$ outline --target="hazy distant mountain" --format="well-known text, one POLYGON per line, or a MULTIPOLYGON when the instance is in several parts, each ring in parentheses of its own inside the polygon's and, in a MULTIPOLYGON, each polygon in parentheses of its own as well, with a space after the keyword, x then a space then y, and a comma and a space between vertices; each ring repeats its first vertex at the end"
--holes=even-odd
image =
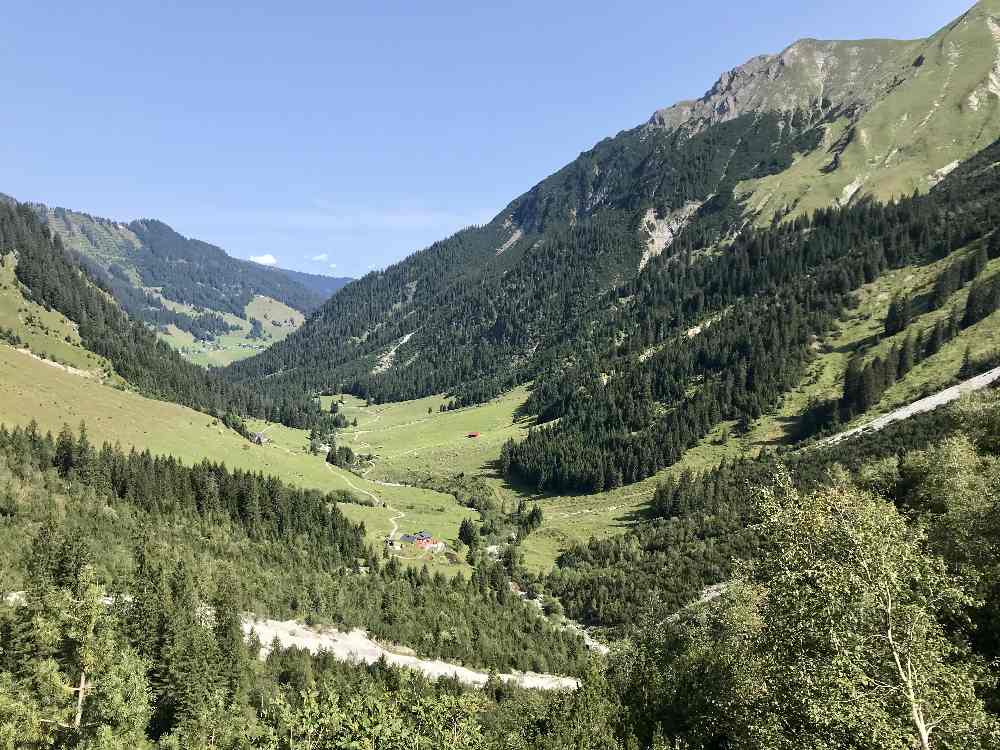
MULTIPOLYGON (((339 280, 288 272, 232 257, 215 245, 183 236, 164 223, 154 219, 143 219, 125 223, 41 203, 32 204, 42 221, 60 238, 65 246, 77 252, 90 269, 107 286, 130 316, 172 335, 164 337, 173 346, 217 346, 213 343, 222 335, 243 337, 253 331, 247 306, 260 296, 285 306, 282 316, 292 320, 291 312, 307 314, 316 309, 341 285, 339 280)), ((248 356, 270 342, 257 336, 251 348, 243 341, 231 357, 248 356)))
POLYGON ((275 268, 307 288, 327 299, 355 279, 348 277, 334 277, 297 271, 287 269, 275 268))

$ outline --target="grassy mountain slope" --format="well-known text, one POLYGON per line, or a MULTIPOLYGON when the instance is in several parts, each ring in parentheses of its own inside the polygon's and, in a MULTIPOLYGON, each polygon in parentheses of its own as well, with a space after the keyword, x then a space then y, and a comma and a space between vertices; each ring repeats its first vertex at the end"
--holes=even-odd
POLYGON ((284 324, 297 327, 307 315, 348 281, 286 271, 232 258, 216 246, 180 235, 162 222, 144 219, 126 224, 62 208, 34 204, 34 209, 51 230, 62 238, 65 245, 80 254, 133 318, 142 320, 157 329, 163 339, 182 352, 190 360, 200 364, 222 365, 255 353, 288 333, 269 324, 279 315, 284 324), (278 309, 269 310, 269 319, 260 318, 262 299, 265 307, 291 309, 287 315, 278 309), (264 326, 263 335, 252 335, 252 321, 256 316, 264 326))
MULTIPOLYGON (((76 253, 65 248, 59 235, 54 235, 41 222, 33 206, 0 201, 0 245, 5 251, 2 255, 16 259, 8 264, 17 282, 10 285, 12 307, 21 325, 30 323, 17 300, 18 295, 37 306, 64 316, 73 333, 61 336, 67 345, 78 341, 89 351, 105 360, 114 375, 148 397, 173 401, 217 416, 231 413, 264 416, 278 416, 292 424, 304 422, 316 408, 307 398, 278 405, 255 391, 232 386, 204 369, 186 361, 153 333, 143 322, 132 319, 117 302, 101 276, 76 253)), ((16 330, 6 340, 17 344, 16 330)))
MULTIPOLYGON (((159 336, 189 361, 200 365, 220 367, 262 351, 276 341, 281 341, 301 326, 306 318, 301 312, 269 297, 257 295, 246 305, 244 318, 228 312, 220 313, 222 319, 231 328, 208 339, 200 338, 172 323, 158 331, 159 336), (259 321, 259 330, 255 332, 253 321, 259 321)), ((197 308, 160 297, 163 303, 170 310, 181 313, 197 314, 197 308)))
POLYGON ((85 349, 81 343, 78 326, 54 309, 49 309, 25 297, 15 272, 17 261, 16 254, 11 252, 0 257, 0 328, 12 336, 17 344, 16 348, 26 350, 34 355, 54 364, 72 368, 98 378, 113 378, 113 368, 106 359, 85 349))
MULTIPOLYGON (((798 215, 833 203, 846 204, 870 195, 884 200, 928 189, 962 161, 1000 137, 1000 1, 982 0, 958 19, 926 40, 894 44, 879 69, 885 91, 880 97, 860 102, 854 110, 828 124, 822 148, 803 156, 786 172, 741 184, 739 192, 762 221, 769 221, 775 212, 791 206, 798 215)), ((841 68, 843 59, 856 53, 854 43, 842 42, 829 55, 814 50, 808 67, 814 69, 816 91, 826 92, 825 68, 841 68)), ((801 44, 785 52, 797 51, 801 44)))
POLYGON ((461 404, 486 399, 529 379, 568 350, 585 351, 587 333, 601 317, 621 304, 614 290, 631 283, 655 256, 675 257, 691 248, 725 246, 748 221, 766 225, 776 214, 797 216, 818 208, 927 190, 957 164, 1000 136, 1000 98, 996 87, 998 0, 986 0, 927 40, 799 41, 778 55, 763 55, 724 75, 703 98, 658 111, 648 123, 605 140, 517 199, 486 226, 470 228, 361 281, 330 301, 302 331, 271 350, 230 370, 232 379, 278 390, 346 389, 379 400, 408 399, 450 390, 461 404), (676 244, 686 230, 688 242, 676 244))
MULTIPOLYGON (((275 440, 266 446, 256 446, 205 414, 168 402, 152 400, 131 391, 101 383, 99 379, 33 357, 0 342, 0 424, 25 426, 34 419, 42 431, 58 432, 63 425, 85 423, 92 441, 98 445, 106 441, 177 458, 189 464, 206 459, 223 463, 230 468, 264 472, 297 486, 329 491, 346 490, 359 495, 357 488, 373 493, 407 514, 406 528, 418 526, 453 544, 462 519, 471 514, 450 496, 429 490, 381 486, 354 476, 309 453, 307 436, 291 432, 295 440, 280 439, 282 426, 271 427, 275 440)), ((368 542, 378 545, 391 527, 388 508, 343 504, 340 510, 355 522, 365 522, 368 542)), ((469 569, 463 564, 450 564, 442 555, 414 561, 417 566, 426 563, 449 574, 469 569)))

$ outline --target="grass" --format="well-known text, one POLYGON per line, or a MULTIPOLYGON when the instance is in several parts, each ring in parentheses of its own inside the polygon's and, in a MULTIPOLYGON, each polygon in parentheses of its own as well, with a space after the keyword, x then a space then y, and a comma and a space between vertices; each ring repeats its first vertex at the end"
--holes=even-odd
POLYGON ((48 310, 24 297, 15 275, 16 262, 14 254, 0 255, 0 326, 14 331, 18 336, 35 354, 48 360, 99 375, 109 369, 105 359, 82 348, 76 325, 55 310, 48 310))
MULTIPOLYGON (((246 307, 247 320, 228 313, 220 313, 230 325, 236 326, 237 330, 205 342, 196 340, 191 334, 172 326, 160 334, 160 338, 179 351, 190 361, 205 366, 224 366, 232 362, 249 357, 277 341, 284 339, 289 333, 302 325, 305 317, 301 313, 271 298, 257 295, 246 307), (262 321, 265 337, 257 340, 249 338, 251 316, 262 321)), ((141 243, 136 235, 125 225, 96 219, 83 213, 69 211, 59 214, 52 208, 48 208, 48 220, 51 226, 58 231, 68 246, 85 255, 96 258, 105 268, 113 264, 123 269, 134 285, 157 296, 166 307, 176 312, 197 316, 204 311, 162 297, 156 288, 143 287, 140 276, 130 256, 141 243)))
MULTIPOLYGON (((448 478, 461 473, 482 476, 507 508, 527 498, 543 507, 544 525, 524 540, 521 549, 530 570, 548 571, 560 553, 575 544, 624 532, 641 517, 657 486, 666 476, 709 470, 724 460, 755 454, 765 447, 790 443, 792 428, 811 400, 839 396, 848 359, 859 348, 875 357, 894 342, 881 339, 884 318, 893 295, 899 292, 916 295, 927 292, 946 265, 977 249, 974 245, 937 263, 891 271, 857 292, 857 303, 827 335, 815 342, 816 355, 801 383, 784 397, 774 413, 757 421, 747 435, 734 435, 734 423, 721 423, 676 465, 644 481, 612 491, 590 495, 551 496, 514 486, 498 475, 494 463, 507 439, 521 439, 534 422, 517 416, 529 393, 526 387, 517 388, 485 404, 452 411, 439 411, 446 398, 436 396, 400 403, 366 406, 364 402, 346 395, 341 409, 348 419, 359 423, 340 432, 337 440, 360 454, 373 454, 374 460, 364 478, 335 467, 309 452, 307 432, 264 422, 250 422, 252 429, 265 431, 271 442, 256 447, 203 414, 168 403, 151 400, 57 368, 6 347, 0 347, 0 422, 24 424, 34 417, 44 429, 58 430, 63 423, 86 421, 94 442, 107 440, 176 456, 189 463, 208 458, 236 467, 273 474, 295 484, 327 490, 348 489, 365 498, 364 491, 406 516, 398 521, 400 533, 424 529, 454 545, 461 519, 475 515, 451 496, 419 488, 388 486, 383 482, 405 483, 421 476, 448 478)), ((887 391, 877 411, 886 411, 947 383, 958 370, 967 344, 975 357, 1000 348, 1000 312, 963 333, 887 391)), ((365 523, 369 541, 378 546, 391 527, 391 509, 345 504, 341 508, 352 520, 365 523)), ((0 324, 10 327, 26 304, 12 280, 12 267, 5 265, 0 298, 0 324)), ((72 324, 58 316, 44 319, 51 332, 35 334, 43 345, 58 348, 61 336, 73 338, 72 324)), ((942 311, 922 314, 913 325, 926 329, 954 306, 964 306, 968 287, 956 293, 942 311)), ((453 573, 468 566, 450 563, 443 555, 427 555, 405 562, 453 573)), ((86 363, 92 355, 64 340, 66 359, 86 363)), ((992 261, 983 277, 1000 272, 1000 261, 992 261)), ((322 397, 321 403, 327 410, 335 397, 322 397)))
POLYGON ((858 186, 853 199, 866 195, 887 199, 930 189, 937 171, 984 148, 1000 136, 999 102, 985 90, 995 58, 995 44, 985 21, 986 8, 978 8, 965 23, 941 30, 927 41, 905 45, 879 65, 877 70, 897 74, 906 79, 868 108, 855 124, 854 137, 841 155, 839 168, 826 173, 819 170, 833 159, 829 149, 844 132, 849 123, 843 118, 830 125, 823 145, 780 174, 741 183, 738 191, 759 214, 759 223, 768 224, 775 212, 791 206, 795 217, 851 197, 853 185, 858 186), (925 59, 919 67, 912 64, 919 54, 925 59), (978 91, 975 107, 970 102, 970 95, 978 91))
MULTIPOLYGON (((436 396, 405 402, 367 406, 362 401, 346 395, 341 409, 349 420, 358 419, 358 426, 341 431, 339 443, 351 446, 356 452, 375 455, 370 477, 401 482, 412 476, 450 477, 462 473, 482 476, 492 488, 499 502, 511 507, 525 498, 538 503, 543 511, 543 526, 525 539, 521 546, 527 567, 536 571, 549 571, 559 554, 574 544, 625 532, 640 516, 663 478, 690 469, 698 472, 715 464, 725 455, 737 455, 743 448, 733 440, 725 446, 716 445, 719 434, 710 435, 697 447, 688 452, 679 464, 647 480, 608 492, 586 495, 545 495, 512 485, 498 474, 494 465, 504 441, 522 439, 533 422, 517 416, 529 393, 526 387, 517 388, 485 404, 447 412, 437 411, 446 398, 436 396), (471 432, 479 432, 479 438, 466 437, 471 432)), ((323 397, 322 404, 327 409, 334 397, 323 397)))
MULTIPOLYGON (((324 458, 310 453, 307 431, 252 419, 247 425, 253 430, 264 431, 270 442, 258 450, 270 451, 280 464, 288 466, 308 466, 330 489, 349 489, 362 499, 372 499, 367 493, 375 496, 377 503, 386 503, 393 509, 406 514, 397 521, 400 533, 426 530, 454 547, 457 540, 458 528, 464 518, 476 516, 474 511, 459 505, 452 496, 422 488, 390 486, 351 473, 346 470, 327 464, 324 458)), ((369 539, 378 546, 391 529, 390 517, 395 514, 383 507, 370 509, 353 506, 348 511, 366 516, 377 512, 378 521, 366 522, 369 539)), ((449 566, 441 555, 426 554, 419 557, 419 562, 426 562, 433 567, 449 566)), ((412 556, 414 552, 406 552, 405 556, 412 556)))
MULTIPOLYGON (((64 425, 85 422, 92 441, 99 444, 105 441, 174 456, 189 464, 206 459, 222 462, 228 466, 272 474, 292 484, 326 490, 363 488, 406 514, 399 527, 407 531, 411 525, 454 543, 461 519, 473 513, 448 495, 421 489, 383 487, 332 466, 305 450, 303 434, 280 435, 286 428, 275 426, 267 433, 278 432, 273 443, 256 447, 209 416, 174 404, 148 399, 129 391, 103 385, 99 381, 62 370, 5 345, 0 345, 0 422, 11 426, 36 420, 42 430, 58 431, 64 425)), ((356 522, 365 522, 368 541, 378 545, 391 527, 389 509, 342 503, 341 510, 356 522)), ((450 573, 468 569, 464 563, 451 564, 444 556, 425 556, 430 567, 450 573)), ((424 558, 407 562, 423 564, 424 558)))
MULTIPOLYGON (((405 402, 366 407, 363 402, 347 396, 342 411, 349 420, 358 419, 357 429, 350 427, 340 433, 339 442, 352 448, 356 453, 373 454, 378 457, 370 476, 390 481, 403 481, 414 473, 441 475, 489 473, 492 462, 498 457, 502 446, 508 439, 521 437, 531 422, 515 420, 515 412, 527 399, 528 389, 521 386, 490 402, 475 407, 445 412, 438 411, 446 399, 436 396, 405 402), (480 433, 478 438, 466 437, 473 432, 480 433)), ((326 397, 321 401, 327 409, 332 398, 326 397)))
MULTIPOLYGON (((540 503, 544 516, 543 526, 521 544, 527 566, 539 572, 551 568, 557 556, 571 545, 624 532, 640 518, 660 481, 688 470, 702 473, 724 461, 758 453, 765 448, 792 443, 794 425, 813 399, 835 398, 841 394, 847 361, 860 348, 874 357, 895 343, 881 338, 891 298, 899 292, 918 296, 930 291, 938 274, 950 264, 979 249, 977 243, 941 261, 892 271, 856 292, 856 303, 829 333, 815 342, 816 355, 799 385, 787 393, 773 413, 758 420, 746 435, 735 435, 735 422, 721 423, 675 465, 642 482, 608 492, 586 495, 551 496, 512 486, 496 473, 494 463, 505 440, 522 438, 532 422, 516 417, 527 396, 527 388, 518 388, 486 404, 443 413, 437 409, 445 400, 439 396, 401 403, 368 406, 348 396, 342 409, 348 419, 358 418, 358 427, 341 432, 341 441, 361 453, 371 453, 376 457, 370 476, 395 481, 419 474, 448 477, 462 472, 484 476, 500 501, 511 505, 525 498, 540 503), (472 431, 481 433, 476 439, 466 437, 472 431)), ((957 373, 967 344, 975 357, 1000 348, 1000 312, 968 329, 887 391, 876 412, 884 412, 945 386, 957 373)), ((920 316, 914 325, 927 329, 956 305, 963 310, 968 287, 956 293, 941 310, 920 316)), ((983 277, 1000 271, 1000 261, 991 261, 983 277)), ((322 403, 327 409, 332 398, 326 397, 322 403)))
MULTIPOLYGON (((474 512, 459 505, 452 496, 420 488, 388 487, 353 475, 308 452, 308 435, 303 431, 265 423, 252 423, 255 429, 266 430, 271 442, 263 447, 254 445, 209 416, 175 404, 149 399, 129 390, 119 377, 102 378, 105 360, 83 349, 73 323, 54 311, 47 311, 25 299, 15 279, 13 255, 8 255, 0 268, 0 326, 12 329, 30 346, 32 354, 0 343, 0 423, 16 425, 36 420, 42 430, 57 432, 65 424, 85 423, 92 441, 99 444, 106 441, 179 458, 189 464, 208 459, 238 468, 272 474, 292 484, 324 490, 346 489, 365 499, 363 489, 406 516, 399 521, 400 531, 426 530, 454 546, 460 522, 474 512), (58 366, 54 360, 69 365, 73 370, 58 366)), ((389 508, 341 504, 342 511, 355 522, 365 522, 368 541, 379 547, 391 527, 389 508)), ((270 319, 267 324, 278 330, 290 328, 277 325, 290 308, 259 297, 247 309, 270 319)), ((444 555, 425 554, 406 561, 451 573, 469 568, 464 562, 453 563, 444 555)))
MULTIPOLYGON (((304 323, 304 317, 302 313, 270 297, 257 295, 245 308, 247 318, 243 319, 230 313, 220 313, 229 325, 235 326, 237 330, 217 336, 209 341, 197 341, 191 334, 172 325, 158 335, 180 353, 189 361, 205 366, 223 366, 258 353, 274 343, 282 340, 304 323), (261 339, 250 338, 251 326, 249 321, 251 317, 261 321, 264 335, 261 339)), ((195 308, 160 297, 161 301, 172 310, 190 315, 200 314, 195 308)), ((158 294, 154 288, 146 290, 158 294)))

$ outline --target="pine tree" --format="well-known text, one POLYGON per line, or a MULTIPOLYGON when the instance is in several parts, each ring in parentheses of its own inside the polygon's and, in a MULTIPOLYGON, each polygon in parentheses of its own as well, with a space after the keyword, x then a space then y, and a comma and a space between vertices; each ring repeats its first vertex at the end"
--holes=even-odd
POLYGON ((995 230, 991 236, 987 246, 987 254, 989 259, 992 260, 1000 258, 1000 230, 995 230))
POLYGON ((73 434, 68 424, 64 424, 58 436, 56 444, 55 466, 61 476, 67 477, 74 468, 76 457, 76 442, 73 434))
POLYGON ((240 704, 245 698, 249 685, 250 669, 240 615, 241 611, 236 572, 226 567, 221 572, 216 594, 213 600, 213 628, 219 655, 219 672, 224 689, 224 697, 227 702, 240 704))
POLYGON ((897 372, 897 378, 902 379, 914 367, 914 339, 911 333, 904 341, 900 351, 899 366, 897 372))
POLYGON ((945 340, 945 333, 943 320, 939 319, 933 328, 927 344, 927 356, 933 356, 939 352, 945 340))
POLYGON ((891 336, 903 330, 909 325, 912 318, 912 303, 909 297, 899 294, 893 298, 888 311, 885 322, 885 336, 891 336))
POLYGON ((460 525, 458 538, 471 549, 475 549, 479 546, 480 538, 479 531, 472 520, 468 518, 464 518, 460 525))
POLYGON ((150 715, 149 692, 145 673, 146 665, 121 637, 121 630, 105 601, 90 559, 78 542, 69 538, 60 528, 50 523, 37 535, 29 554, 29 575, 23 602, 12 610, 12 632, 0 656, 0 732, 8 747, 145 747, 145 728, 150 715), (114 737, 115 745, 106 744, 114 737))
POLYGON ((966 346, 963 357, 963 361, 959 371, 959 378, 966 379, 973 377, 973 368, 971 352, 971 347, 966 346))
POLYGON ((985 318, 992 312, 990 302, 991 285, 987 282, 977 281, 970 288, 962 324, 963 329, 971 326, 985 318))

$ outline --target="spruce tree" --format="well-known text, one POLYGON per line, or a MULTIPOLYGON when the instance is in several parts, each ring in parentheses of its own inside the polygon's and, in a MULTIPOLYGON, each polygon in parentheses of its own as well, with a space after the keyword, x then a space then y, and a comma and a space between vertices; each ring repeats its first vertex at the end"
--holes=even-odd
POLYGON ((992 260, 1000 258, 1000 230, 994 230, 987 245, 987 254, 989 259, 992 260))
POLYGON ((913 368, 915 356, 914 353, 914 339, 912 334, 906 337, 901 348, 897 373, 897 378, 902 379, 913 368))

